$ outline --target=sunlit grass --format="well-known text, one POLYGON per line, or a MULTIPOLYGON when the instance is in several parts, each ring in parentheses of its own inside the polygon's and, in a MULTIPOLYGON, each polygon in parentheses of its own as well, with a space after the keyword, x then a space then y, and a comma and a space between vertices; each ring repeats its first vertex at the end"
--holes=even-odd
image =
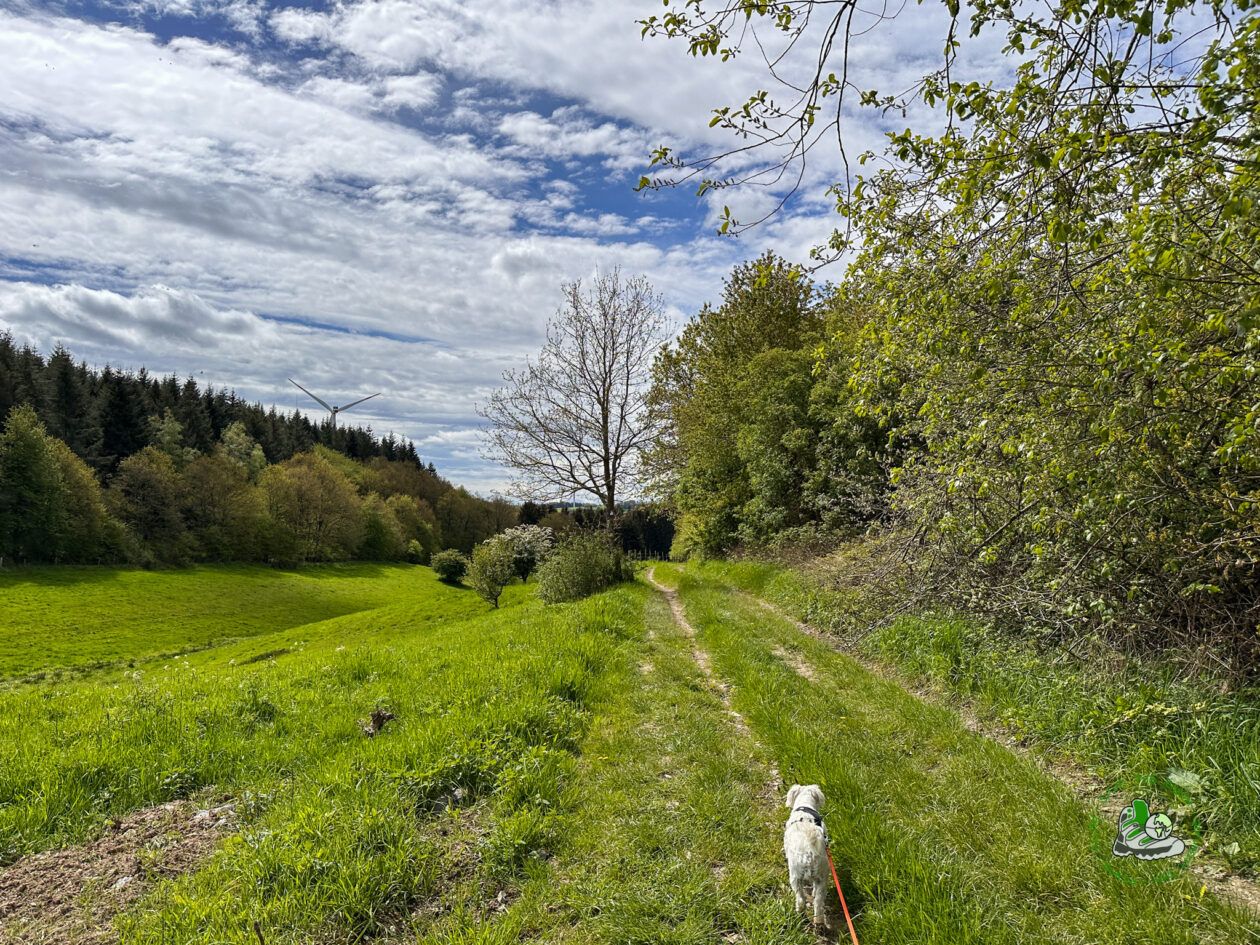
POLYGON ((823 783, 837 864, 864 943, 1239 943, 1253 940, 1234 916, 1186 882, 1130 886, 1108 871, 1092 846, 1091 817, 1065 788, 996 743, 965 731, 953 712, 926 704, 770 614, 702 570, 697 577, 662 564, 656 577, 680 587, 689 618, 752 732, 741 731, 693 659, 690 645, 660 596, 640 581, 573 604, 545 607, 515 584, 498 611, 456 588, 302 626, 277 629, 182 658, 60 683, 28 683, 0 692, 0 838, 6 857, 94 837, 110 817, 181 796, 235 804, 239 829, 190 874, 154 878, 145 896, 115 922, 124 943, 256 943, 255 920, 269 945, 322 942, 752 943, 806 945, 816 938, 794 911, 781 853, 782 793, 792 781, 823 783), (397 717, 371 739, 358 724, 378 704, 397 717), (812 682, 783 660, 788 651, 811 668, 812 682), (786 783, 769 783, 775 765, 786 783))
MULTIPOLYGON (((735 684, 736 704, 775 753, 787 779, 821 783, 829 796, 827 816, 838 864, 851 886, 862 940, 888 942, 1238 942, 1254 940, 1242 917, 1200 894, 1192 876, 1165 883, 1126 882, 1094 847, 1095 822, 1070 791, 994 741, 967 732, 953 712, 923 702, 717 582, 676 573, 691 618, 714 659, 717 670, 735 684), (775 653, 775 647, 796 652, 813 665, 817 681, 806 682, 775 653)), ((1145 863, 1121 866, 1139 872, 1145 863)))
MULTIPOLYGON (((873 629, 859 640, 859 651, 917 680, 927 680, 945 693, 967 697, 989 721, 1034 744, 1088 766, 1107 784, 1153 784, 1163 806, 1175 808, 1202 833, 1203 849, 1228 860, 1236 869, 1254 869, 1260 862, 1260 690, 1222 692, 1218 683, 1180 678, 1176 666, 1156 659, 1081 659, 1059 649, 1042 650, 964 619, 907 616, 873 629), (1188 772, 1191 791, 1171 788, 1165 776, 1171 772, 1188 772)), ((763 596, 817 626, 835 628, 844 640, 844 621, 837 602, 798 574, 768 564, 711 562, 691 570, 763 596)))
POLYGON ((124 665, 158 655, 171 655, 321 621, 390 604, 421 603, 431 608, 435 599, 450 600, 452 614, 462 611, 466 591, 439 583, 429 569, 404 565, 349 564, 314 566, 288 571, 253 565, 208 566, 162 571, 103 568, 20 568, 0 571, 0 678, 29 675, 61 669, 124 665))

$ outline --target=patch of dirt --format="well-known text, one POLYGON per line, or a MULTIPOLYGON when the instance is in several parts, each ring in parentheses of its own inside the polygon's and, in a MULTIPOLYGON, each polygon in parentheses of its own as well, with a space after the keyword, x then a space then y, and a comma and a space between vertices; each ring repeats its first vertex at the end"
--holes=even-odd
MULTIPOLYGON (((1103 798, 1108 786, 1091 772, 1062 758, 1046 755, 1002 726, 982 721, 973 704, 935 690, 916 685, 892 667, 857 654, 832 637, 792 616, 773 604, 745 591, 735 589, 737 593, 796 626, 800 631, 823 642, 835 651, 853 659, 870 672, 898 685, 921 700, 951 710, 958 715, 964 728, 976 735, 997 741, 1009 750, 1033 761, 1039 769, 1069 787, 1087 808, 1097 810, 1102 820, 1116 822, 1127 801, 1123 796, 1103 798)), ((1194 863, 1191 868, 1198 881, 1221 900, 1260 916, 1260 883, 1231 873, 1221 862, 1208 860, 1194 863)))
POLYGON ((273 659, 279 656, 284 655, 290 652, 290 648, 286 647, 267 651, 242 660, 238 665, 247 665, 269 660, 273 659))
POLYGON ((101 945, 118 941, 112 925, 113 918, 150 890, 154 882, 189 871, 214 850, 222 837, 237 827, 233 805, 204 808, 182 801, 136 811, 107 826, 105 833, 92 843, 26 856, 0 872, 0 942, 36 945, 101 945))
POLYGON ((369 738, 373 737, 381 731, 385 725, 397 718, 392 712, 382 707, 378 706, 372 710, 368 719, 358 722, 364 735, 369 738))
POLYGON ((649 661, 646 660, 641 663, 639 668, 642 675, 646 676, 651 674, 653 672, 654 668, 653 664, 649 661))
POLYGON ((800 654, 792 652, 777 644, 772 647, 774 654, 800 676, 810 681, 815 681, 816 677, 815 671, 811 664, 807 661, 800 654))

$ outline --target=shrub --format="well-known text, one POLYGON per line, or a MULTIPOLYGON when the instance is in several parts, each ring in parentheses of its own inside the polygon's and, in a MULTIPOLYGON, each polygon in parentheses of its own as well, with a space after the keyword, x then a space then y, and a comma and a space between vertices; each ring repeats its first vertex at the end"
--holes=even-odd
POLYGON ((431 566, 441 580, 449 582, 457 582, 467 573, 469 561, 460 551, 453 549, 448 549, 432 556, 431 566))
POLYGON ((579 599, 631 578, 633 574, 621 550, 613 546, 608 536, 592 533, 580 533, 558 545, 537 572, 538 597, 548 604, 579 599))
POLYGON ((516 575, 514 546, 511 541, 500 534, 491 538, 475 547, 468 571, 469 582, 478 595, 497 608, 499 599, 504 588, 516 575))
POLYGON ((514 557, 515 573, 524 581, 545 561, 551 550, 553 543, 553 534, 550 528, 537 525, 522 525, 503 531, 502 536, 510 543, 514 557))

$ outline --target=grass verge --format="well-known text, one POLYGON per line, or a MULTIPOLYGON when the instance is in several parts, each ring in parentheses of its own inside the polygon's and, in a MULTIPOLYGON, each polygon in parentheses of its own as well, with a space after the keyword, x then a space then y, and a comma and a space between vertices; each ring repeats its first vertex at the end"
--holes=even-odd
POLYGON ((973 702, 983 718, 1046 750, 1088 767, 1105 785, 1136 785, 1157 795, 1161 808, 1173 810, 1181 830, 1198 836, 1201 852, 1220 856, 1236 871, 1253 874, 1260 863, 1260 691, 1221 692, 1219 686, 1177 678, 1167 664, 1117 658, 1082 660, 1062 651, 1048 651, 996 633, 972 621, 937 617, 902 617, 863 636, 855 643, 838 600, 800 573, 773 565, 748 561, 693 564, 694 572, 764 597, 806 622, 830 632, 863 655, 888 664, 910 677, 973 702))

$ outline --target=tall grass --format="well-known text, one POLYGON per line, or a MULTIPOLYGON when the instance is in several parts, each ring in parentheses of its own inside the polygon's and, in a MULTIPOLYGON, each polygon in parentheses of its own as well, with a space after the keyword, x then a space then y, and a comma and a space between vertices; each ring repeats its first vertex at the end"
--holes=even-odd
MULTIPOLYGON (((257 782, 275 798, 198 873, 163 887, 123 923, 124 942, 250 942, 249 923, 256 919, 270 932, 267 942, 307 942, 312 936, 339 941, 395 933, 427 923, 424 903, 470 871, 477 878, 468 894, 480 897, 544 853, 569 802, 572 755, 589 721, 589 695, 637 617, 632 609, 596 599, 557 616, 528 607, 443 627, 427 638, 349 656, 340 664, 304 667, 302 675, 283 684, 321 689, 327 703, 348 708, 370 701, 388 703, 399 718, 373 739, 355 738, 301 770, 278 770, 257 782), (370 673, 363 675, 362 659, 370 659, 370 673)), ((301 711, 302 722, 318 727, 321 720, 301 711)))
POLYGON ((1190 943, 1252 941, 1254 930, 1243 917, 1200 893, 1190 874, 1164 883, 1143 882, 1151 863, 1113 862, 1096 851, 1096 823, 1069 790, 996 742, 967 732, 951 710, 927 704, 716 582, 675 573, 688 611, 719 673, 733 683, 736 706, 775 754, 787 781, 821 783, 829 798, 824 813, 850 906, 860 912, 858 932, 861 941, 930 943, 1129 942, 1190 943), (814 679, 806 682, 780 654, 791 650, 811 665, 814 679))

